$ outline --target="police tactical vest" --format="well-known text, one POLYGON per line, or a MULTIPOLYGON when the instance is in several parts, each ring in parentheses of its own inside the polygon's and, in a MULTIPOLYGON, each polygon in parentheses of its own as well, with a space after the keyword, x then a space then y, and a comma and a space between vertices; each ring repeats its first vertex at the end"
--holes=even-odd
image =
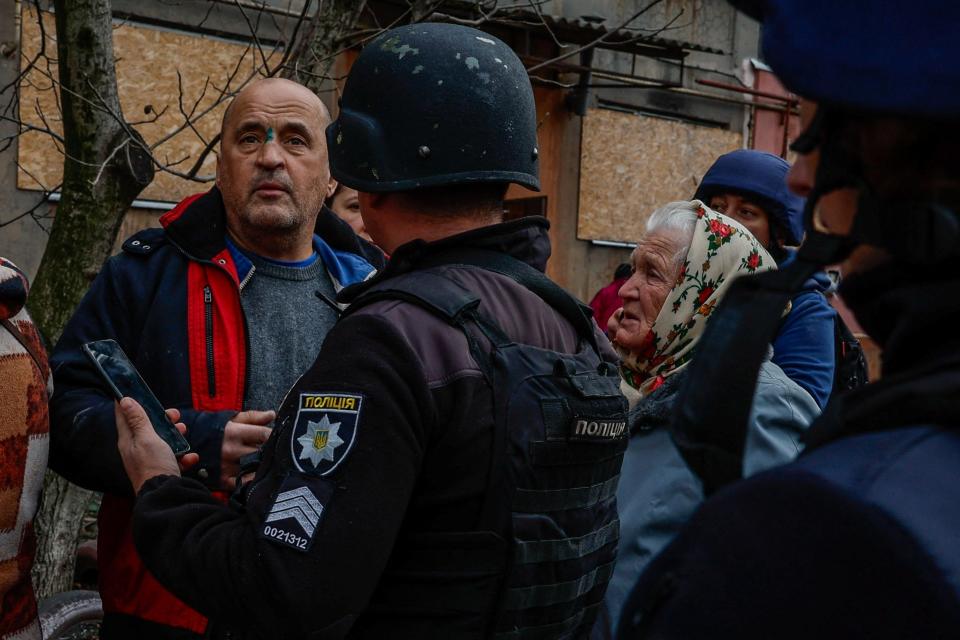
POLYGON ((475 361, 492 390, 494 418, 493 451, 480 522, 473 532, 433 533, 400 539, 366 615, 406 618, 417 615, 432 621, 432 637, 456 638, 549 639, 588 637, 612 572, 619 534, 615 494, 628 434, 626 401, 620 393, 617 369, 600 358, 592 321, 578 302, 536 270, 502 253, 459 250, 451 261, 508 275, 538 295, 572 323, 581 339, 577 354, 564 354, 511 341, 494 319, 479 311, 480 298, 435 269, 416 270, 376 285, 353 302, 347 313, 378 300, 397 299, 416 304, 463 331, 475 361))

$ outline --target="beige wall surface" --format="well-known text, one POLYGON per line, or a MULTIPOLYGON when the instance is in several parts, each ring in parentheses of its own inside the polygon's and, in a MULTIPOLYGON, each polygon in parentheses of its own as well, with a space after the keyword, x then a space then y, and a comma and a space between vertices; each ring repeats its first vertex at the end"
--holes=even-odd
POLYGON ((578 222, 577 235, 578 239, 635 242, 642 233, 644 222, 651 212, 667 202, 691 198, 703 174, 719 155, 742 147, 743 142, 741 133, 674 120, 598 108, 589 110, 583 121, 578 222))
MULTIPOLYGON (((150 146, 183 128, 154 150, 155 159, 184 174, 192 167, 205 145, 218 131, 225 102, 213 107, 233 72, 237 70, 230 85, 234 90, 253 74, 262 60, 255 48, 222 39, 127 23, 117 23, 113 31, 118 87, 124 118, 133 125, 150 146), (184 126, 186 118, 181 111, 178 71, 182 80, 183 110, 196 116, 209 109, 195 124, 195 130, 184 126)), ((39 132, 27 132, 19 138, 18 188, 37 190, 55 188, 61 180, 63 157, 51 138, 39 132)), ((25 78, 20 101, 20 116, 26 123, 43 127, 40 111, 51 128, 60 132, 59 115, 51 78, 57 78, 57 66, 44 64, 25 78)), ((213 183, 199 183, 158 171, 155 179, 139 198, 176 202, 188 194, 207 190, 213 183)), ((22 30, 23 60, 30 60, 40 48, 40 31, 32 7, 24 2, 22 30)), ((56 50, 54 18, 45 12, 44 21, 47 37, 47 52, 55 58, 56 50)), ((199 172, 199 176, 213 176, 215 169, 215 155, 210 153, 199 172)), ((280 54, 266 51, 267 57, 280 54)))

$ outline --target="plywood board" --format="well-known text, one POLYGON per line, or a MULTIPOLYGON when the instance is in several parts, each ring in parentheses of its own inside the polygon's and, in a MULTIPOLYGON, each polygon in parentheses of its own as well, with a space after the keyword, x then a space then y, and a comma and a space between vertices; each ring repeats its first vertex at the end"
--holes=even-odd
POLYGON ((577 237, 584 240, 602 240, 634 242, 642 235, 645 222, 652 211, 667 202, 691 198, 702 176, 719 155, 742 147, 743 141, 740 133, 678 121, 599 108, 589 110, 583 121, 578 222, 577 237))
MULTIPOLYGON (((114 50, 119 94, 125 119, 131 123, 154 119, 154 114, 166 111, 152 122, 135 125, 150 146, 180 128, 186 122, 179 106, 178 70, 182 79, 184 107, 189 113, 200 98, 194 113, 201 114, 213 105, 233 72, 238 69, 231 85, 234 89, 256 72, 261 60, 256 48, 232 41, 128 23, 120 23, 114 26, 114 50)), ((20 117, 28 124, 43 127, 40 111, 52 129, 60 133, 60 116, 50 78, 57 78, 54 16, 44 12, 44 23, 47 35, 46 50, 54 62, 42 64, 25 78, 21 88, 20 117)), ((36 132, 27 132, 20 137, 18 187, 22 189, 50 189, 61 183, 63 156, 49 136, 36 132)), ((219 130, 224 103, 211 109, 195 122, 196 131, 186 128, 156 148, 153 155, 160 161, 185 174, 192 167, 205 145, 219 130)), ((155 179, 141 194, 141 198, 175 202, 187 195, 209 189, 212 183, 193 182, 158 170, 155 179)), ((23 61, 29 61, 40 48, 40 32, 32 5, 24 3, 22 26, 23 61)), ((215 156, 211 153, 197 175, 212 176, 215 170, 215 156)), ((280 53, 267 51, 268 61, 278 62, 280 53)))

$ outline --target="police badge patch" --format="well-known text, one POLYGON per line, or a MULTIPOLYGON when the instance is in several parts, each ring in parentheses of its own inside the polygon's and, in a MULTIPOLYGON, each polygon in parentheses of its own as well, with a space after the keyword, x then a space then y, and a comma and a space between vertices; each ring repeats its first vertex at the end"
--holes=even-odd
POLYGON ((363 396, 350 394, 310 392, 300 394, 297 415, 290 442, 293 462, 299 470, 312 475, 326 476, 335 470, 346 457, 354 444, 363 396))

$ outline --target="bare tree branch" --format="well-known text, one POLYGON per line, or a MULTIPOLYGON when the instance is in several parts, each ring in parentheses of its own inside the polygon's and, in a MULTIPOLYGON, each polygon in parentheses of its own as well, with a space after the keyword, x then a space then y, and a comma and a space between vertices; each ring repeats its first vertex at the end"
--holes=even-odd
MULTIPOLYGON (((262 47, 256 33, 261 20, 262 10, 253 19, 246 9, 249 5, 233 0, 251 30, 251 39, 221 86, 206 78, 199 96, 187 103, 182 76, 178 70, 178 106, 182 121, 180 125, 147 145, 134 130, 135 126, 157 122, 169 109, 168 104, 158 111, 150 106, 150 117, 135 121, 127 121, 122 114, 113 110, 91 85, 86 95, 61 86, 51 65, 55 60, 45 48, 48 38, 38 0, 33 0, 41 35, 41 50, 27 62, 15 82, 6 84, 5 90, 13 89, 0 119, 16 124, 19 131, 0 139, 0 149, 6 149, 24 131, 33 131, 50 136, 59 152, 73 161, 84 164, 80 159, 71 157, 64 149, 64 139, 47 120, 48 116, 37 103, 34 110, 43 126, 34 125, 8 114, 19 101, 20 86, 30 86, 37 92, 53 91, 59 111, 61 90, 73 98, 109 115, 127 134, 127 138, 109 154, 111 161, 120 149, 132 144, 146 153, 156 168, 181 178, 203 182, 211 181, 213 176, 198 176, 200 168, 219 141, 219 135, 209 141, 196 126, 198 122, 231 98, 256 77, 276 74, 282 65, 271 68, 270 61, 274 53, 267 53, 262 47), (155 157, 155 150, 188 129, 198 136, 204 147, 188 172, 176 171, 174 167, 190 159, 190 156, 171 162, 155 157), (238 81, 245 60, 255 46, 258 59, 253 69, 238 81), (217 93, 210 103, 201 108, 212 87, 217 93), (41 87, 32 78, 43 78, 48 84, 41 87)), ((295 25, 293 35, 300 29, 309 9, 309 0, 295 25)), ((105 163, 98 163, 98 172, 102 173, 105 163)), ((289 57, 290 47, 286 46, 283 54, 289 57)), ((58 121, 63 117, 58 113, 58 121)))
POLYGON ((208 156, 219 143, 221 139, 221 133, 218 132, 206 145, 197 158, 194 164, 184 177, 188 179, 206 182, 211 180, 216 176, 204 176, 198 179, 197 173, 208 156))
POLYGON ((0 120, 17 124, 21 130, 0 140, 5 142, 11 139, 15 139, 25 131, 35 131, 49 136, 58 142, 63 143, 63 139, 61 135, 52 130, 47 127, 38 127, 25 122, 18 118, 14 118, 0 114, 0 120))
POLYGON ((214 2, 209 2, 207 10, 204 16, 197 25, 197 29, 202 28, 207 21, 210 17, 212 13, 214 7, 216 6, 214 2))
POLYGON ((39 178, 33 174, 18 161, 16 164, 19 170, 26 174, 30 178, 42 189, 42 196, 35 205, 24 211, 5 221, 0 222, 0 228, 4 227, 28 216, 30 216, 39 227, 47 234, 49 230, 40 223, 40 219, 47 219, 50 215, 40 216, 33 215, 39 208, 48 202, 50 195, 61 188, 61 183, 52 189, 48 189, 39 178))
POLYGON ((189 112, 185 109, 184 102, 184 93, 182 75, 179 69, 177 69, 178 91, 178 103, 179 111, 190 128, 205 145, 207 141, 203 135, 195 126, 193 118, 195 112, 206 93, 207 89, 210 85, 210 80, 208 76, 205 80, 204 85, 199 96, 193 105, 189 112))
POLYGON ((540 3, 533 0, 530 0, 530 5, 536 13, 543 26, 555 44, 559 47, 563 46, 548 24, 541 10, 540 3))
POLYGON ((148 105, 144 112, 153 114, 152 117, 141 120, 127 122, 131 126, 137 126, 145 124, 150 124, 154 123, 166 113, 168 109, 168 105, 165 105, 159 112, 150 105, 148 105))
MULTIPOLYGON (((607 36, 620 30, 663 1, 664 0, 654 0, 635 13, 617 27, 607 32, 588 43, 553 58, 537 64, 527 69, 528 73, 535 71, 578 54, 599 44, 602 44, 607 36)), ((636 39, 639 40, 650 36, 643 36, 636 39)))
MULTIPOLYGON (((311 0, 306 0, 289 39, 286 44, 284 54, 273 73, 278 73, 285 68, 291 56, 297 56, 293 59, 298 59, 303 50, 302 45, 299 48, 296 43, 301 26, 304 24, 311 5, 311 0)), ((322 4, 323 0, 320 0, 321 4, 314 16, 310 21, 311 29, 307 34, 311 34, 316 27, 321 14, 319 9, 322 8, 322 4)), ((309 39, 304 39, 305 44, 309 44, 309 39)))
POLYGON ((60 188, 60 184, 52 191, 44 190, 37 203, 30 208, 5 221, 0 221, 0 228, 7 226, 29 216, 34 219, 34 222, 46 233, 50 232, 38 221, 41 219, 47 219, 51 216, 37 216, 33 214, 44 205, 48 203, 50 195, 55 191, 60 188))
MULTIPOLYGON (((657 36, 670 28, 685 12, 685 8, 681 8, 676 15, 661 27, 655 30, 652 30, 648 33, 643 35, 641 38, 652 38, 657 36)), ((632 42, 636 40, 636 39, 629 41, 632 42)))
POLYGON ((127 146, 130 140, 125 140, 124 142, 114 148, 100 164, 99 170, 91 182, 91 185, 95 186, 99 183, 105 169, 111 163, 118 152, 127 146))
POLYGON ((254 43, 258 52, 260 55, 263 67, 269 69, 268 63, 258 36, 259 14, 257 20, 257 27, 252 24, 240 1, 238 0, 234 0, 234 5, 239 9, 240 13, 247 25, 254 43))
POLYGON ((576 82, 570 83, 566 83, 551 79, 535 75, 529 75, 530 80, 533 81, 563 89, 572 89, 577 87, 578 83, 576 82))
MULTIPOLYGON (((0 94, 4 93, 11 88, 18 87, 23 78, 27 76, 39 60, 46 57, 46 43, 47 39, 46 35, 45 26, 40 18, 38 21, 40 32, 40 49, 36 54, 12 81, 0 88, 0 94)), ((40 12, 39 0, 34 0, 33 4, 39 16, 43 15, 40 12)))

